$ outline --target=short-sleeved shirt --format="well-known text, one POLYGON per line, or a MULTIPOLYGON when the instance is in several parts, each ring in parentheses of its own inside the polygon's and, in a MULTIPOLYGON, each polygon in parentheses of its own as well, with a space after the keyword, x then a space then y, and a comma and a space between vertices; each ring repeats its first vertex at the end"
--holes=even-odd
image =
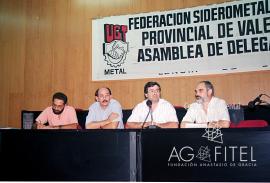
POLYGON ((216 97, 212 97, 208 105, 207 114, 203 109, 203 105, 196 102, 195 102, 191 104, 187 112, 182 121, 192 122, 197 123, 201 123, 214 122, 222 120, 230 121, 230 119, 227 106, 225 101, 216 97))
MULTIPOLYGON (((167 101, 163 99, 159 99, 158 105, 152 113, 153 118, 153 122, 159 123, 174 122, 178 122, 178 120, 175 109, 172 104, 171 104, 167 101)), ((151 118, 150 114, 147 118, 147 115, 149 111, 149 107, 146 105, 146 101, 148 100, 144 100, 144 101, 136 105, 132 112, 131 116, 128 118, 127 122, 142 122, 146 121, 147 122, 151 122, 151 118)))
POLYGON ((120 104, 117 100, 113 99, 111 99, 108 106, 104 109, 101 107, 99 102, 96 102, 92 104, 89 108, 89 110, 88 114, 86 118, 86 124, 87 124, 94 121, 102 121, 108 119, 109 115, 113 112, 113 113, 117 113, 119 115, 117 119, 118 122, 119 120, 118 129, 120 129, 124 128, 122 117, 123 117, 122 110, 122 108, 120 104))
POLYGON ((50 126, 68 125, 71 124, 78 123, 78 121, 75 109, 73 107, 69 106, 65 106, 63 111, 62 113, 58 115, 53 113, 52 106, 51 106, 49 107, 48 107, 43 111, 42 112, 36 119, 36 121, 41 123, 44 124, 48 122, 50 126))

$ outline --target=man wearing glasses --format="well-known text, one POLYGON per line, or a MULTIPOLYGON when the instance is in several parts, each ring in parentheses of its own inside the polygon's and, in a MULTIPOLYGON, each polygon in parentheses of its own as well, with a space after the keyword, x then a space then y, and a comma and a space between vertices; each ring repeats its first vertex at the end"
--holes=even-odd
POLYGON ((145 100, 137 105, 136 106, 133 110, 131 115, 128 119, 127 121, 126 128, 145 128, 149 126, 156 126, 160 128, 178 128, 179 122, 178 124, 178 120, 175 109, 172 104, 165 100, 160 98, 161 96, 161 89, 160 85, 156 82, 149 82, 145 84, 144 88, 144 92, 145 100))
POLYGON ((46 108, 36 119, 36 128, 39 129, 76 129, 78 126, 78 120, 77 118, 75 109, 72 107, 67 105, 67 97, 64 93, 58 92, 53 95, 52 102, 52 106, 46 108))
POLYGON ((122 112, 122 108, 120 104, 117 100, 113 99, 112 93, 109 87, 101 87, 96 90, 95 94, 95 98, 96 102, 95 102, 89 107, 89 111, 87 116, 86 119, 86 129, 121 129, 123 128, 123 124, 122 117, 123 117, 122 112))

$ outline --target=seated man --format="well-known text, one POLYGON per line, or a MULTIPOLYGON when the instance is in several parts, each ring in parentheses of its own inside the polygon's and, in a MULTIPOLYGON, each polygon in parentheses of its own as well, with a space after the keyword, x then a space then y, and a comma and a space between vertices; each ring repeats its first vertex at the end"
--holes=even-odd
POLYGON ((89 107, 89 111, 88 114, 86 118, 86 129, 117 129, 115 128, 122 129, 123 127, 122 114, 122 110, 121 106, 119 102, 112 98, 112 94, 110 89, 106 87, 104 87, 96 90, 95 95, 96 102, 95 102, 89 107))
POLYGON ((216 97, 214 97, 214 88, 211 82, 207 81, 200 81, 195 90, 195 94, 196 102, 192 103, 188 109, 188 110, 181 123, 181 128, 204 128, 208 127, 212 128, 215 127, 224 128, 228 128, 230 125, 230 120, 227 106, 225 101, 216 97))
POLYGON ((161 128, 178 128, 179 122, 178 124, 178 120, 175 109, 172 104, 165 100, 160 98, 161 94, 161 89, 160 85, 156 82, 149 82, 145 84, 144 89, 144 93, 146 100, 145 100, 137 105, 133 110, 131 115, 128 119, 126 126, 126 128, 145 128, 151 125, 155 125, 161 128), (153 114, 148 114, 150 112, 153 114))
POLYGON ((68 100, 66 95, 60 92, 58 92, 53 95, 52 102, 52 106, 46 108, 36 119, 36 128, 39 129, 77 129, 78 124, 78 120, 77 118, 75 109, 72 107, 67 105, 67 100, 68 100), (48 125, 44 124, 48 123, 48 125))

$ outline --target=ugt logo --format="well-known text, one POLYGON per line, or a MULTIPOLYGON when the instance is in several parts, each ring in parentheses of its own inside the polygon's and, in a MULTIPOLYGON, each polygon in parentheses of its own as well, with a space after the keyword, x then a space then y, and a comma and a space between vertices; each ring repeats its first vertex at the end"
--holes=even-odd
POLYGON ((104 26, 105 38, 105 42, 103 45, 103 55, 105 56, 105 60, 107 63, 107 65, 109 65, 116 68, 116 67, 120 67, 124 62, 126 58, 126 55, 128 51, 128 44, 126 41, 126 34, 128 30, 127 26, 125 25, 121 25, 105 24, 104 26))

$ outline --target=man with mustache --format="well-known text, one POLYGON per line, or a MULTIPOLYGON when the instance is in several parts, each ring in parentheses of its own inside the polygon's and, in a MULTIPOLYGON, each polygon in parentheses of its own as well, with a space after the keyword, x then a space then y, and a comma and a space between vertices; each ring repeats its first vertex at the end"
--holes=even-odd
POLYGON ((36 128, 39 129, 77 129, 78 125, 78 121, 75 109, 72 107, 67 105, 67 97, 64 93, 58 92, 53 95, 52 102, 52 106, 46 108, 36 119, 36 128), (48 125, 44 125, 47 124, 48 122, 48 125))
POLYGON ((167 101, 161 98, 161 88, 158 82, 147 82, 144 87, 144 95, 146 100, 143 101, 137 105, 136 105, 127 121, 126 128, 145 128, 151 125, 154 125, 160 128, 178 128, 179 122, 178 124, 178 120, 175 109, 172 104, 171 104, 167 101), (149 108, 151 108, 152 114, 149 114, 149 108), (149 102, 150 100, 150 104, 148 104, 149 102))
POLYGON ((85 125, 86 129, 117 129, 115 128, 121 129, 124 127, 122 119, 123 115, 122 114, 122 109, 120 103, 116 100, 112 98, 112 93, 110 89, 106 87, 103 87, 96 90, 95 95, 96 102, 95 102, 89 107, 89 111, 87 116, 86 119, 86 123, 85 125))
POLYGON ((225 101, 214 96, 214 88, 211 82, 209 81, 200 81, 195 90, 195 94, 196 102, 192 103, 188 109, 188 110, 181 123, 181 128, 204 128, 208 127, 211 128, 215 127, 220 128, 228 128, 230 125, 230 119, 227 106, 225 101))

